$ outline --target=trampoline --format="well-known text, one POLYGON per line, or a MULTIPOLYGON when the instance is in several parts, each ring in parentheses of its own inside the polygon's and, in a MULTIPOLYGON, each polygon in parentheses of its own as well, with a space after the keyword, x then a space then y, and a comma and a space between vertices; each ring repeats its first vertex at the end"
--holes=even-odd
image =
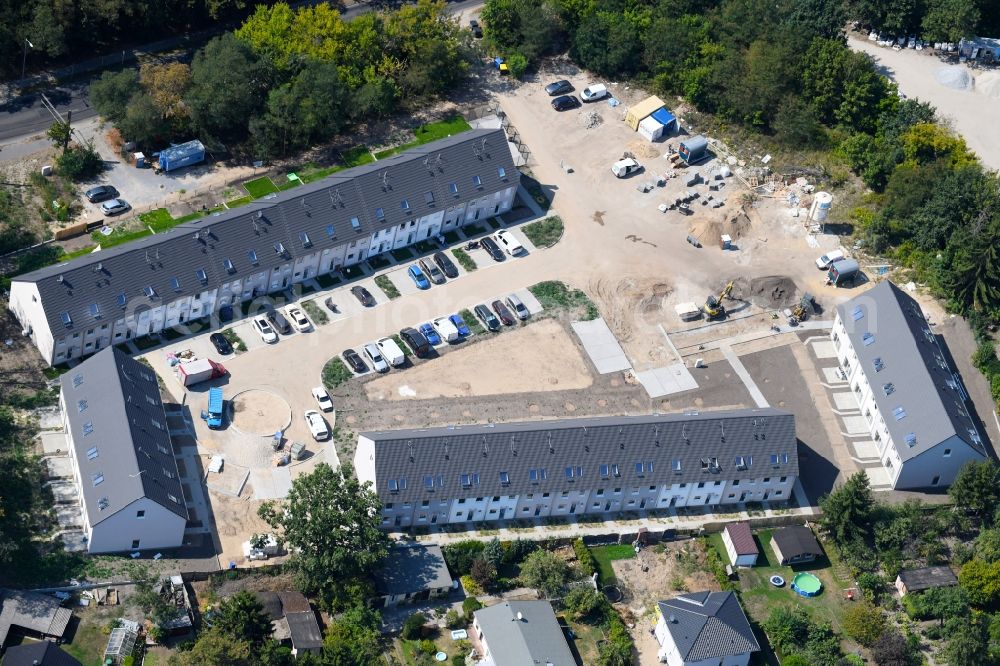
POLYGON ((803 572, 796 574, 791 583, 791 588, 800 595, 804 597, 813 597, 819 594, 822 589, 822 583, 816 576, 810 573, 803 572))

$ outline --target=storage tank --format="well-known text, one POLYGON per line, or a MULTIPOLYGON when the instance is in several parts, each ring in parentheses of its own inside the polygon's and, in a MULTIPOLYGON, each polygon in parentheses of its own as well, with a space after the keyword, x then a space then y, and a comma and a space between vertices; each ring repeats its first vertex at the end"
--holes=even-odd
POLYGON ((831 194, 822 191, 816 193, 810 213, 810 219, 814 221, 821 222, 825 221, 829 214, 833 198, 831 194))

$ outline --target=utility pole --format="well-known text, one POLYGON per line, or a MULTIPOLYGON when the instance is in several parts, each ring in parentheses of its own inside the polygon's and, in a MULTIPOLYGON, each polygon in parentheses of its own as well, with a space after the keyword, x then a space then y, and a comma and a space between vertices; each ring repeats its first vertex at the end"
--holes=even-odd
POLYGON ((25 77, 26 67, 26 56, 28 47, 34 48, 33 44, 26 38, 24 38, 23 50, 22 65, 22 73, 21 77, 22 85, 23 87, 23 81, 25 77))

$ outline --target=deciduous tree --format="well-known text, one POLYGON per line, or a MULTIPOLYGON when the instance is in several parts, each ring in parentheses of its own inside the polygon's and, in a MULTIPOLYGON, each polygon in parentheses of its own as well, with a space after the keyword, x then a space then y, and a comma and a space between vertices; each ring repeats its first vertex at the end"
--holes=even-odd
POLYGON ((842 619, 843 627, 847 634, 864 646, 871 647, 885 632, 887 624, 885 615, 881 609, 866 601, 850 605, 844 612, 842 619))
MULTIPOLYGON (((1000 474, 996 465, 991 459, 981 462, 969 462, 962 467, 949 489, 949 494, 957 509, 967 512, 987 521, 991 520, 1000 505, 1000 474)), ((983 300, 992 298, 996 277, 991 280, 980 272, 977 276, 990 283, 990 289, 982 295, 983 300)), ((1000 268, 1000 257, 994 256, 995 263, 1000 268)), ((997 303, 996 299, 988 302, 997 303)), ((985 253, 987 248, 982 248, 985 253)))
POLYGON ((527 557, 521 567, 520 578, 526 586, 538 589, 551 597, 557 596, 569 578, 569 569, 567 563, 552 552, 541 550, 537 550, 527 557))
POLYGON ((130 102, 134 94, 138 92, 140 88, 138 73, 133 69, 125 69, 119 72, 106 71, 97 79, 92 82, 89 89, 91 103, 103 117, 116 124, 124 118, 130 102))

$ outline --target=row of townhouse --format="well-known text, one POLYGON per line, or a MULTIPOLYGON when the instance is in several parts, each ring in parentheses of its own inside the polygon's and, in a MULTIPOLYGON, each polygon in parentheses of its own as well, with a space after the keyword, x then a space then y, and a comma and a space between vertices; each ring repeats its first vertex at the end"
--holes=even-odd
POLYGON ((793 415, 769 408, 728 411, 461 426, 363 433, 359 437, 354 463, 359 480, 371 482, 383 505, 383 526, 387 529, 446 523, 456 523, 703 506, 735 505, 743 502, 786 501, 790 496, 799 471, 793 415))
POLYGON ((221 308, 278 292, 321 274, 334 272, 372 257, 512 209, 520 176, 514 165, 503 130, 473 130, 415 148, 388 159, 333 174, 327 178, 221 214, 181 224, 169 231, 16 277, 11 284, 9 307, 48 363, 56 364, 91 354, 102 348, 213 315, 221 308))
POLYGON ((970 412, 969 399, 960 378, 948 361, 944 346, 931 329, 918 303, 889 280, 837 307, 831 334, 838 360, 855 395, 889 482, 895 489, 945 488, 951 484, 966 462, 985 460, 987 451, 970 412))

